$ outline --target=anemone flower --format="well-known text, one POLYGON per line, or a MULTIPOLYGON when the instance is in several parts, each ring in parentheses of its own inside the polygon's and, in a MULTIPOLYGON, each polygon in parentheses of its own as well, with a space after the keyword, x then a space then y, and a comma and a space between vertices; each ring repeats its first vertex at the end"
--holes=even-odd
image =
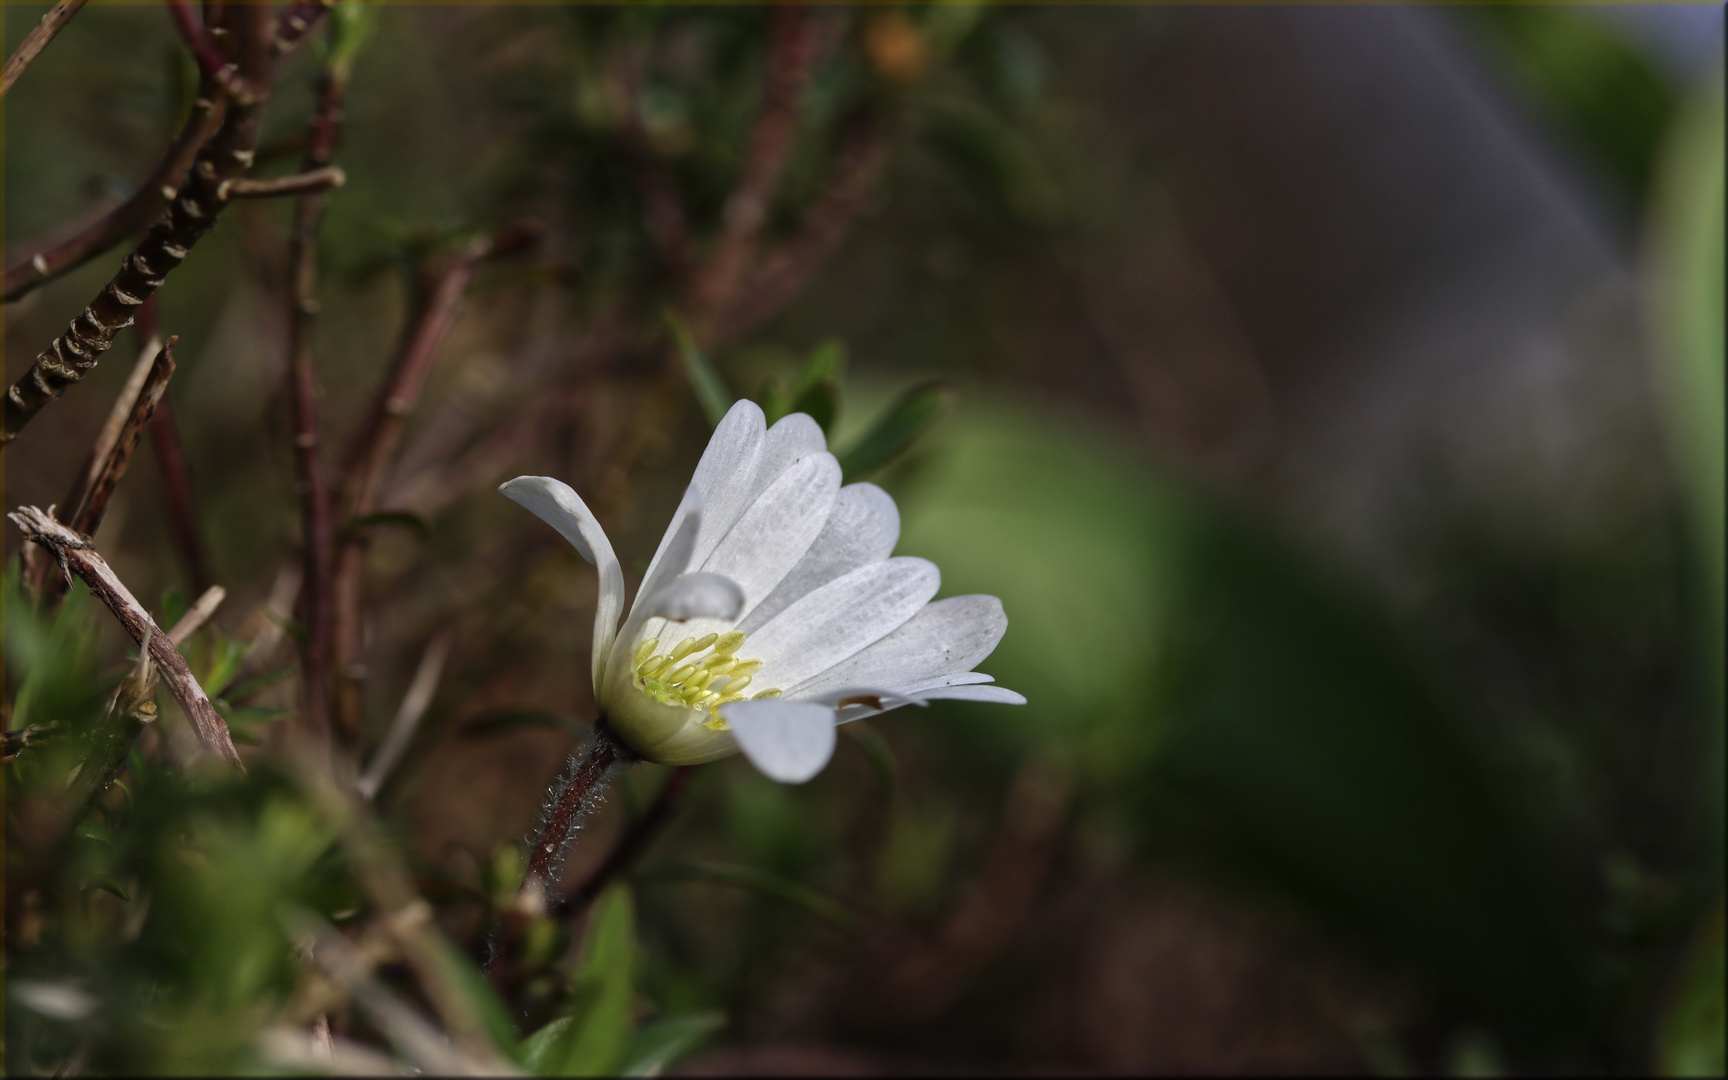
POLYGON ((626 615, 623 571, 597 519, 571 487, 549 477, 521 476, 499 490, 559 531, 600 574, 592 653, 593 692, 605 729, 642 760, 688 766, 742 752, 767 777, 796 784, 815 776, 833 756, 837 724, 937 698, 1023 704, 1025 699, 972 669, 995 648, 1007 627, 1002 605, 994 595, 959 596, 932 602, 940 581, 937 566, 921 558, 891 556, 900 528, 893 498, 868 482, 841 486, 841 469, 812 418, 794 413, 768 428, 758 406, 740 400, 715 430, 626 615))

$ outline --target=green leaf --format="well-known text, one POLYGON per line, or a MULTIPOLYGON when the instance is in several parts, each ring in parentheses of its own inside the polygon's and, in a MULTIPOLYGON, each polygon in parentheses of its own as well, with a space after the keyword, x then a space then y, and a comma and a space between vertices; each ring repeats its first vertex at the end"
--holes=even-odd
POLYGON ((831 380, 818 383, 806 390, 792 405, 790 412, 808 414, 825 433, 831 434, 839 413, 839 393, 838 384, 831 380))
POLYGON ((431 537, 431 527, 423 517, 403 510, 369 514, 351 519, 342 526, 338 533, 337 542, 341 543, 370 528, 389 526, 409 529, 424 539, 431 537))
POLYGON ((444 984, 460 993, 486 1030, 496 1048, 505 1053, 518 1044, 518 1036, 505 1005, 490 982, 477 966, 445 940, 439 939, 434 955, 444 984))
POLYGON ((1657 1038, 1657 1074, 1668 1076, 1723 1076, 1728 1063, 1725 1051, 1725 971, 1723 894, 1719 889, 1711 911, 1691 944, 1681 976, 1663 1016, 1657 1038))
POLYGON ((726 1024, 725 1014, 718 1012, 704 1012, 661 1018, 644 1024, 635 1031, 618 1071, 622 1076, 656 1076, 694 1050, 726 1024))
POLYGON ((345 75, 369 37, 376 22, 381 5, 357 0, 340 0, 329 12, 328 44, 323 54, 326 66, 345 75))
POLYGON ((793 397, 799 398, 812 389, 823 383, 839 383, 843 375, 846 357, 845 345, 838 339, 826 339, 813 350, 800 375, 793 397))
POLYGON ((534 1074, 544 1076, 599 1076, 616 1074, 630 1044, 633 1021, 637 951, 633 905, 628 887, 621 883, 610 887, 597 901, 581 959, 571 979, 573 1007, 570 1015, 555 1020, 531 1035, 519 1047, 519 1060, 534 1074))
POLYGON ((90 881, 85 885, 85 889, 96 888, 112 894, 123 902, 130 903, 131 899, 129 893, 121 886, 110 878, 98 878, 90 881))
POLYGON ((504 709, 486 713, 462 725, 457 733, 466 738, 478 738, 494 736, 525 727, 546 727, 576 735, 587 734, 588 728, 570 717, 541 710, 523 709, 504 709))
POLYGON ((694 392, 712 426, 717 426, 730 407, 734 399, 721 377, 702 353, 682 319, 668 306, 663 314, 694 392))
POLYGON ((642 874, 644 880, 671 880, 702 881, 733 886, 766 895, 791 904, 848 931, 856 932, 859 928, 858 918, 842 904, 816 890, 767 871, 742 865, 701 862, 673 862, 660 865, 642 874))
POLYGON ((885 409, 868 431, 848 450, 839 455, 845 483, 850 483, 863 478, 893 461, 908 450, 953 404, 953 392, 944 381, 932 380, 911 387, 885 409))
POLYGON ((106 845, 112 845, 112 836, 109 828, 105 822, 98 818, 92 817, 81 822, 75 830, 74 835, 79 838, 88 839, 106 845))
POLYGON ((222 634, 213 638, 211 665, 200 681, 207 694, 213 697, 221 694, 237 674, 248 653, 248 644, 222 634))

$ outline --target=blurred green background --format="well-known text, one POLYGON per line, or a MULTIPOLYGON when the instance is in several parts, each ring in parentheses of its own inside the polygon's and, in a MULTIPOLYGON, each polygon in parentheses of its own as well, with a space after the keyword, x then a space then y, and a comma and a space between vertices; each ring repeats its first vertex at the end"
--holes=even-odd
MULTIPOLYGON (((291 676, 220 703, 255 740, 246 783, 174 769, 172 730, 133 758, 126 787, 77 822, 42 809, 127 661, 114 621, 80 590, 54 615, 7 590, 7 728, 60 720, 75 733, 8 763, 6 1053, 9 1073, 294 1070, 267 1039, 317 1012, 297 950, 321 934, 369 941, 368 843, 389 846, 433 907, 450 986, 400 958, 348 984, 340 1038, 418 1061, 380 994, 451 1021, 469 1007, 501 1055, 539 1074, 1014 1072, 1723 1073, 1723 27, 1720 7, 1090 8, 948 4, 814 9, 815 57, 762 247, 793 251, 864 130, 883 164, 800 289, 753 323, 680 354, 662 312, 690 297, 653 227, 652 182, 672 184, 700 259, 747 159, 773 17, 757 7, 395 6, 381 7, 356 65, 320 249, 319 405, 334 448, 355 428, 416 305, 415 271, 466 235, 533 218, 543 231, 531 254, 484 267, 432 371, 379 505, 415 527, 372 529, 366 550, 365 751, 375 750, 433 639, 450 643, 427 717, 379 795, 371 840, 280 755, 298 706, 291 676), (1000 595, 1010 630, 983 669, 1030 700, 1020 709, 948 701, 853 726, 821 778, 786 789, 733 760, 699 768, 638 862, 594 907, 523 924, 521 984, 497 998, 478 984, 489 941, 509 931, 520 844, 587 722, 593 570, 493 491, 519 472, 561 476, 591 501, 635 584, 722 406, 736 395, 819 414, 844 461, 899 500, 903 553, 935 560, 947 595, 1000 595)), ((229 599, 187 653, 206 680, 249 644, 229 688, 295 663, 295 631, 259 636, 300 536, 285 386, 287 206, 238 202, 159 295, 161 328, 182 337, 169 397, 190 464, 204 559, 229 599)), ((161 154, 194 78, 163 9, 92 4, 4 99, 7 258, 128 193, 161 154)), ((5 452, 7 509, 59 500, 127 372, 130 338, 5 452)), ((95 540, 164 626, 197 586, 144 450, 95 540)), ((107 280, 118 250, 5 308, 9 380, 107 280)), ((637 766, 578 839, 562 878, 574 889, 653 803, 670 770, 637 766)), ((310 45, 285 60, 263 134, 262 171, 293 171, 319 59, 310 45)), ((16 43, 45 9, 7 4, 6 40, 16 43)))

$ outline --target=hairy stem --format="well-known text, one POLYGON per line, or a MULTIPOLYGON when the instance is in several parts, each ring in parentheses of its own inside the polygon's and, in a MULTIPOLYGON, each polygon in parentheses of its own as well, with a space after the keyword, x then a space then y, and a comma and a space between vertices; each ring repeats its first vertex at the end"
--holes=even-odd
POLYGON ((548 813, 532 850, 522 886, 523 891, 547 888, 550 884, 552 871, 577 828, 588 813, 598 805, 610 780, 614 766, 634 760, 632 755, 618 742, 603 720, 596 724, 594 739, 587 752, 552 799, 548 813))

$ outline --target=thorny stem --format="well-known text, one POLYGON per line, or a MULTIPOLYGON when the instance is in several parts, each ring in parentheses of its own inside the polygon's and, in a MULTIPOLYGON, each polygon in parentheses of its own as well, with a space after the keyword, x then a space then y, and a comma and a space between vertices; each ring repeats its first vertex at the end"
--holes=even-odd
POLYGON ((242 105, 256 104, 263 93, 239 73, 238 68, 224 56, 207 28, 199 22, 188 0, 167 0, 169 11, 177 28, 204 75, 214 81, 232 101, 242 105))
MULTIPOLYGON (((317 239, 324 208, 322 189, 303 194, 297 199, 290 257, 290 397, 303 522, 303 616, 308 631, 302 659, 306 724, 319 740, 328 743, 330 724, 329 667, 331 640, 332 525, 329 492, 321 460, 313 331, 317 314, 317 239)), ((304 168, 310 172, 328 167, 341 121, 346 84, 345 72, 328 66, 321 81, 317 109, 311 122, 304 168)))
MULTIPOLYGON (((212 228, 225 202, 218 193, 223 182, 240 175, 252 165, 262 109, 255 101, 231 106, 219 130, 199 152, 185 186, 99 294, 61 337, 56 338, 6 394, 0 445, 16 438, 26 424, 49 402, 82 379, 112 345, 115 333, 132 323, 137 308, 161 286, 166 276, 184 260, 193 245, 212 228)), ((238 11, 243 73, 250 83, 261 84, 269 69, 269 34, 272 23, 268 7, 249 3, 238 11)))
POLYGON ((325 15, 334 4, 334 0, 300 0, 287 8, 278 20, 273 45, 274 51, 280 55, 294 48, 325 15))
POLYGON ((0 69, 0 98, 3 98, 15 81, 86 2, 86 0, 59 0, 29 33, 0 69))
POLYGON ((138 232, 170 202, 200 149, 220 126, 225 100, 214 92, 214 85, 207 79, 201 83, 189 118, 154 172, 127 200, 72 236, 52 245, 45 241, 24 245, 28 254, 6 268, 1 299, 9 303, 76 268, 138 232))
POLYGON ((239 770, 245 772, 225 724, 173 643, 155 624, 150 615, 122 583, 86 537, 72 531, 38 508, 25 506, 7 515, 27 538, 49 548, 65 572, 82 578, 96 597, 108 606, 142 650, 147 648, 170 690, 185 712, 202 744, 239 770))

